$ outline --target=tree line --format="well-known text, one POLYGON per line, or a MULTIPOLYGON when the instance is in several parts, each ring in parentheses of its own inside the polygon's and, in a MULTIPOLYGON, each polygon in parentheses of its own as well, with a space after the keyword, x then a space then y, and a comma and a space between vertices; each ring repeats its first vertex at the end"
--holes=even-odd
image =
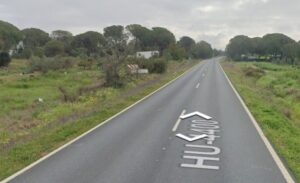
POLYGON ((273 33, 271 34, 267 34, 262 37, 257 37, 251 38, 247 36, 243 35, 236 36, 232 38, 226 48, 226 54, 231 58, 238 61, 241 60, 269 61, 281 63, 292 64, 300 64, 300 43, 285 35, 280 33, 273 33))
POLYGON ((189 36, 183 36, 178 42, 173 33, 168 29, 161 27, 154 27, 150 29, 138 24, 129 25, 125 27, 120 25, 115 25, 104 28, 102 33, 94 31, 88 31, 82 34, 74 35, 71 32, 63 30, 58 30, 54 31, 50 34, 38 28, 28 28, 20 30, 15 26, 7 22, 0 21, 0 51, 5 52, 10 51, 13 56, 17 58, 29 58, 32 56, 45 57, 53 57, 58 55, 67 56, 74 56, 103 57, 107 54, 105 52, 111 43, 119 43, 126 40, 126 46, 131 48, 130 54, 134 54, 138 51, 146 51, 159 50, 160 56, 168 59, 179 60, 186 58, 191 58, 202 59, 211 57, 219 52, 213 49, 210 44, 204 41, 197 42, 189 36))

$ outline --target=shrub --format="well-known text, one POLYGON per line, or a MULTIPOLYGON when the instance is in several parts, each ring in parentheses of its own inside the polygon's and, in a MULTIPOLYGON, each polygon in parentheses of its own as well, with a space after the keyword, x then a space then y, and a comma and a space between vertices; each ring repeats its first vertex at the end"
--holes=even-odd
POLYGON ((148 60, 144 59, 138 61, 140 62, 136 63, 142 68, 150 70, 149 71, 149 73, 156 73, 160 74, 165 72, 167 68, 167 64, 166 60, 158 58, 153 58, 148 60))
POLYGON ((243 70, 246 76, 259 78, 263 76, 264 74, 265 76, 265 71, 262 69, 255 67, 245 67, 247 68, 243 68, 243 70))
POLYGON ((35 49, 34 47, 33 54, 34 55, 40 57, 41 57, 45 56, 45 52, 44 48, 40 47, 36 47, 35 49))
POLYGON ((50 58, 46 57, 42 58, 36 57, 32 57, 29 62, 28 68, 28 72, 31 73, 37 71, 39 71, 45 73, 51 70, 54 70, 67 69, 72 67, 74 63, 71 59, 72 58, 65 57, 67 58, 58 57, 50 58))
POLYGON ((78 96, 78 95, 69 91, 64 87, 63 86, 59 86, 58 89, 61 93, 62 95, 62 100, 65 102, 75 102, 77 100, 78 96))
POLYGON ((20 54, 20 58, 24 58, 29 59, 30 58, 32 54, 32 50, 27 48, 25 48, 20 54))
POLYGON ((164 51, 164 57, 168 60, 174 60, 178 61, 183 59, 186 55, 185 49, 180 46, 173 44, 175 45, 172 45, 167 49, 164 51))
POLYGON ((0 67, 3 67, 8 66, 11 60, 10 55, 6 52, 1 52, 0 55, 0 67))
POLYGON ((95 61, 91 58, 87 58, 89 59, 81 59, 81 60, 78 64, 78 66, 84 69, 84 70, 88 70, 91 69, 95 61))

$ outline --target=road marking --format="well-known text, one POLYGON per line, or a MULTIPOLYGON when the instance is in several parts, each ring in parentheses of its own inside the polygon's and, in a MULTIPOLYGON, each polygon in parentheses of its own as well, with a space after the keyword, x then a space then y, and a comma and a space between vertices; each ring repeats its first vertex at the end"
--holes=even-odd
POLYGON ((186 147, 191 147, 204 149, 208 149, 213 150, 208 152, 196 151, 184 151, 185 154, 190 154, 205 155, 216 155, 220 154, 221 151, 220 148, 212 146, 202 145, 186 144, 186 147))
POLYGON ((186 111, 187 110, 183 110, 181 114, 177 120, 172 130, 174 133, 176 131, 181 121, 181 120, 180 116, 184 115, 186 111))
POLYGON ((220 161, 220 159, 218 158, 210 157, 206 157, 190 156, 183 156, 184 159, 191 159, 196 161, 196 164, 182 164, 180 165, 181 167, 190 168, 204 169, 219 170, 219 166, 215 166, 207 165, 204 164, 204 161, 220 161))
POLYGON ((200 83, 199 83, 196 85, 196 89, 198 89, 200 85, 200 83))
MULTIPOLYGON (((201 145, 199 141, 197 144, 185 144, 185 149, 182 157, 184 161, 188 160, 189 163, 184 163, 180 164, 181 167, 186 168, 206 169, 211 170, 219 170, 220 168, 219 162, 220 160, 220 154, 221 150, 220 148, 213 145, 215 141, 215 137, 221 137, 219 136, 215 136, 215 133, 220 132, 218 124, 219 124, 219 122, 210 120, 192 120, 192 124, 190 124, 190 127, 189 131, 194 131, 200 133, 201 135, 205 134, 206 136, 205 140, 204 142, 203 140, 201 145), (215 130, 216 126, 218 130, 215 130), (195 160, 192 163, 191 160, 195 160)), ((198 135, 192 135, 195 136, 200 136, 198 135)))
POLYGON ((255 127, 259 135, 260 136, 271 155, 277 165, 284 177, 287 182, 288 183, 295 183, 294 179, 292 177, 289 172, 286 168, 276 152, 264 134, 253 115, 252 115, 250 111, 241 97, 235 88, 226 74, 224 70, 220 64, 219 65, 226 79, 234 92, 245 110, 249 117, 251 121, 255 127))
POLYGON ((187 141, 191 142, 204 138, 208 136, 206 134, 198 135, 194 135, 194 137, 189 137, 182 134, 176 134, 176 136, 187 141))
POLYGON ((221 137, 216 134, 220 132, 220 129, 219 122, 210 120, 209 121, 205 120, 192 120, 192 124, 190 124, 190 131, 199 132, 197 133, 206 134, 209 136, 205 139, 207 140, 206 144, 211 145, 213 145, 214 141, 218 138, 220 138, 221 137))
POLYGON ((213 118, 205 114, 201 113, 197 111, 184 115, 181 115, 180 118, 183 119, 189 118, 193 116, 197 116, 196 115, 205 119, 208 120, 212 119, 213 118))
POLYGON ((136 105, 147 99, 156 93, 160 91, 168 86, 174 82, 178 79, 197 67, 198 66, 203 64, 203 62, 199 62, 201 63, 197 64, 180 75, 174 79, 170 81, 161 87, 151 93, 133 104, 124 109, 123 110, 104 121, 93 128, 91 129, 79 136, 62 146, 51 152, 45 156, 32 163, 31 164, 12 175, 1 181, 0 183, 6 183, 12 180, 23 173, 32 168, 43 161, 54 155, 66 147, 72 144, 78 140, 89 134, 97 129, 102 126, 109 122, 121 114, 125 112, 136 105))

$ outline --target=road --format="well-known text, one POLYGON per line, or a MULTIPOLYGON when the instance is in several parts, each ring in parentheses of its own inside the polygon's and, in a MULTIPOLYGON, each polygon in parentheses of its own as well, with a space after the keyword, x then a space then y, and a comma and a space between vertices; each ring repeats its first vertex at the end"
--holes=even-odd
POLYGON ((144 100, 78 140, 19 175, 13 178, 10 182, 39 183, 241 183, 280 183, 287 182, 252 121, 244 107, 227 80, 219 64, 219 58, 214 58, 203 62, 195 67, 172 83, 144 100), (196 110, 213 118, 209 120, 196 116, 180 120, 181 115, 188 114, 196 110), (190 142, 175 135, 180 134, 188 139, 200 135, 206 134, 208 136, 190 142))

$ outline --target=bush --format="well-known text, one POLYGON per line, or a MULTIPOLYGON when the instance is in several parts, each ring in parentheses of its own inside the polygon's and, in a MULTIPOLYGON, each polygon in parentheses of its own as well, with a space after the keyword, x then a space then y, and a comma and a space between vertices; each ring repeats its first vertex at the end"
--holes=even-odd
POLYGON ((78 96, 76 93, 73 93, 69 91, 64 87, 63 86, 59 86, 58 89, 61 93, 62 95, 62 100, 65 102, 75 102, 77 100, 78 96))
POLYGON ((78 66, 84 69, 84 70, 88 70, 91 69, 95 61, 91 58, 87 58, 89 59, 81 59, 81 60, 78 64, 78 66))
POLYGON ((169 48, 164 51, 164 57, 168 60, 175 60, 177 61, 182 60, 186 57, 186 53, 184 49, 180 46, 176 45, 171 45, 169 48))
POLYGON ((24 58, 29 59, 30 58, 32 54, 32 50, 27 48, 25 48, 19 55, 20 58, 24 58))
POLYGON ((6 52, 1 52, 0 55, 0 67, 3 67, 8 66, 11 60, 10 55, 6 52))
POLYGON ((70 68, 74 65, 74 61, 70 60, 72 59, 68 57, 65 58, 59 57, 50 58, 46 57, 42 58, 36 57, 32 57, 29 62, 28 68, 28 72, 31 73, 37 71, 39 71, 45 73, 51 70, 55 70, 66 69, 70 68))
POLYGON ((34 55, 40 57, 41 57, 45 56, 45 52, 44 48, 40 47, 36 47, 35 49, 34 47, 33 54, 34 55))
POLYGON ((23 49, 18 50, 18 52, 13 55, 13 58, 22 59, 29 59, 32 55, 32 50, 28 48, 23 49))
POLYGON ((247 68, 243 68, 243 70, 246 76, 259 78, 265 75, 265 71, 262 69, 255 67, 245 67, 247 68))
POLYGON ((149 73, 156 73, 160 74, 165 72, 167 68, 167 64, 166 60, 158 58, 153 58, 148 60, 144 59, 139 61, 138 64, 141 68, 148 69, 149 71, 149 73))

